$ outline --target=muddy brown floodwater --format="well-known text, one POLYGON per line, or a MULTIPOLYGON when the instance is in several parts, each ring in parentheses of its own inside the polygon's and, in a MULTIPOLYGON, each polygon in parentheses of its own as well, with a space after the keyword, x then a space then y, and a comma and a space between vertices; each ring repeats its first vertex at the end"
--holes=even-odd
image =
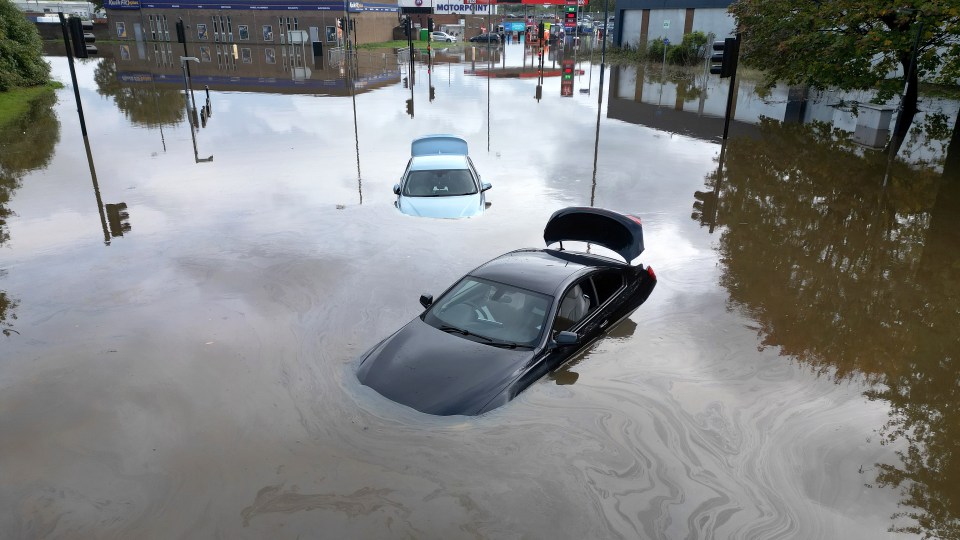
MULTIPOLYGON (((197 68, 198 107, 209 84, 213 116, 193 134, 186 120, 179 69, 131 59, 104 46, 104 56, 77 64, 96 182, 92 178, 64 57, 48 58, 66 87, 0 136, 0 330, 0 538, 651 538, 957 538, 960 529, 958 381, 960 178, 951 166, 895 161, 818 126, 747 118, 733 127, 719 175, 716 120, 699 114, 676 82, 664 82, 654 103, 635 69, 608 70, 601 90, 599 64, 579 57, 574 96, 561 98, 559 77, 546 77, 542 100, 534 100, 536 78, 484 76, 483 63, 457 49, 441 52, 431 72, 417 63, 414 118, 405 111, 407 67, 386 53, 368 52, 354 84, 318 68, 307 82, 248 72, 218 75, 215 65, 197 68), (419 294, 437 294, 474 266, 513 248, 542 246, 542 226, 558 207, 592 204, 642 216, 647 249, 639 260, 654 267, 660 282, 649 300, 609 336, 505 406, 480 417, 431 417, 392 403, 355 381, 357 356, 420 312, 419 294), (403 172, 412 138, 437 131, 464 136, 484 181, 494 184, 485 215, 463 221, 402 216, 393 206, 392 186, 403 172)), ((504 75, 529 61, 517 44, 489 59, 504 75)), ((713 78, 705 109, 722 111, 726 88, 713 78)))

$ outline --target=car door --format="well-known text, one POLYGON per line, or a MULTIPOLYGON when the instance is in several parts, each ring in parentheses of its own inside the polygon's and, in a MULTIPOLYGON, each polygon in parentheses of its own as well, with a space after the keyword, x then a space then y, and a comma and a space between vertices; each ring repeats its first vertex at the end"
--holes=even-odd
POLYGON ((605 268, 590 274, 588 282, 597 305, 589 320, 585 320, 578 333, 581 335, 581 344, 603 336, 610 327, 618 321, 618 314, 623 303, 625 290, 626 278, 624 270, 616 268, 605 268))
POLYGON ((605 268, 592 272, 566 288, 549 321, 550 327, 547 347, 536 355, 528 369, 518 380, 513 389, 515 395, 547 373, 557 368, 604 334, 609 327, 617 322, 615 318, 624 299, 626 289, 625 270, 617 268, 605 268), (560 331, 576 332, 580 337, 577 344, 565 346, 552 345, 553 337, 560 331), (571 319, 569 315, 574 315, 576 320, 571 319))
POLYGON ((599 336, 614 322, 609 319, 615 311, 619 294, 623 289, 624 281, 623 271, 615 268, 607 268, 592 272, 567 289, 554 320, 554 332, 564 330, 577 333, 580 337, 580 343, 585 344, 599 336), (571 314, 578 316, 575 321, 568 318, 571 314), (575 294, 583 294, 583 299, 577 299, 575 294), (570 306, 575 304, 574 311, 570 311, 570 306), (576 313, 582 311, 585 307, 586 313, 576 313))

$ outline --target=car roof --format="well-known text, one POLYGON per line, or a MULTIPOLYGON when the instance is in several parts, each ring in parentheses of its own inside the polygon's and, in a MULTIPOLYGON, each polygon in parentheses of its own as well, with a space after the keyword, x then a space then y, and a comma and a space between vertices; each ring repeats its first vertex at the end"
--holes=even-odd
POLYGON ((435 155, 416 156, 412 158, 410 170, 427 170, 450 169, 467 169, 466 156, 458 154, 441 154, 435 155))
POLYGON ((544 294, 555 296, 560 288, 577 277, 595 268, 624 268, 629 267, 615 260, 583 253, 545 249, 526 248, 510 252, 491 260, 472 271, 470 275, 489 280, 512 285, 544 294))

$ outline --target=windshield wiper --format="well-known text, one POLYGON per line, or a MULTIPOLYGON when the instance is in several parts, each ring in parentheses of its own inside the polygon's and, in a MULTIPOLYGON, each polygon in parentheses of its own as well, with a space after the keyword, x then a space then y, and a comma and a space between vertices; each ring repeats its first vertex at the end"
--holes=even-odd
POLYGON ((460 334, 464 336, 472 336, 476 337, 492 342, 492 339, 478 334, 472 333, 464 329, 452 326, 446 325, 442 325, 437 328, 440 330, 449 333, 456 333, 460 334))
POLYGON ((514 349, 518 348, 518 344, 511 342, 490 342, 489 345, 501 348, 510 349, 514 349))

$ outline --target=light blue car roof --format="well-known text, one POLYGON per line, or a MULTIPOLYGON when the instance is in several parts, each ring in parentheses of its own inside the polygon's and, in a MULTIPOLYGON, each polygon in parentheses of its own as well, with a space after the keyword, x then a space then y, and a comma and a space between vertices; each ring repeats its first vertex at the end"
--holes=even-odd
POLYGON ((449 169, 468 169, 466 156, 462 155, 448 154, 435 155, 417 156, 412 158, 410 170, 426 170, 449 169))

